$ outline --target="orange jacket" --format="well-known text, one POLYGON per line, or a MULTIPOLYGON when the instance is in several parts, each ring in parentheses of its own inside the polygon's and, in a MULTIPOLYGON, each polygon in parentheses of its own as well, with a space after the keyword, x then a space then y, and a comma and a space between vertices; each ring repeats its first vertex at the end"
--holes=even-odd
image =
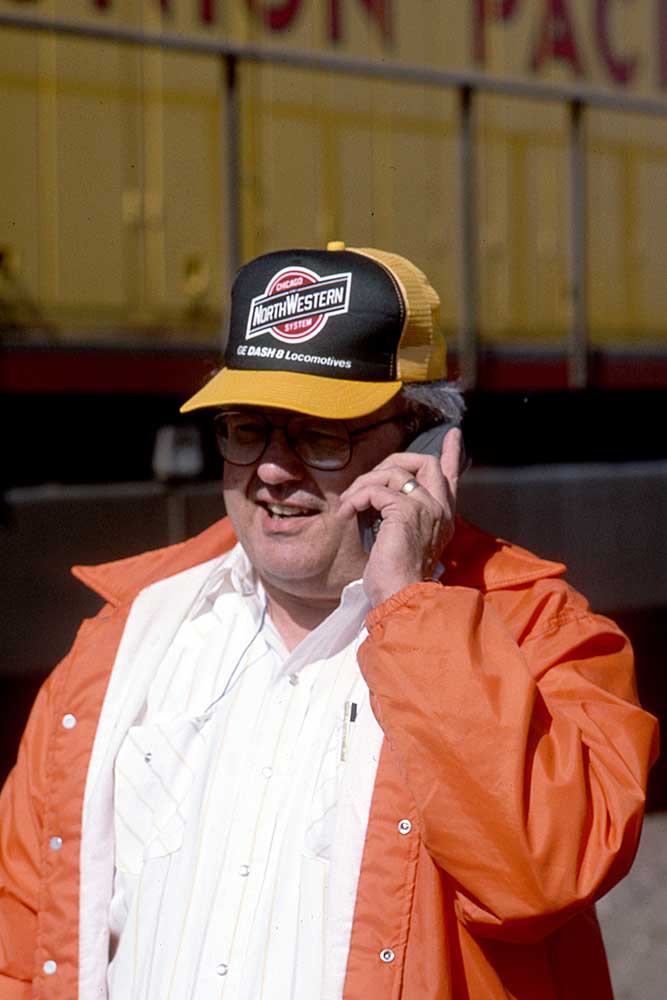
MULTIPOLYGON (((624 875, 632 862, 640 830, 647 772, 657 750, 657 723, 637 705, 630 645, 613 623, 591 613, 583 599, 559 578, 563 568, 489 536, 460 520, 445 557, 445 583, 418 583, 399 592, 367 616, 369 635, 358 656, 385 739, 375 784, 358 887, 344 1000, 587 1000, 611 997, 606 961, 592 902, 624 875)), ((82 816, 91 749, 116 652, 133 599, 145 586, 216 557, 234 543, 229 523, 221 522, 189 542, 96 568, 74 571, 109 602, 95 618, 83 623, 72 650, 41 690, 0 803, 0 1000, 25 1000, 29 997, 94 1000, 79 984, 79 877, 82 816)))

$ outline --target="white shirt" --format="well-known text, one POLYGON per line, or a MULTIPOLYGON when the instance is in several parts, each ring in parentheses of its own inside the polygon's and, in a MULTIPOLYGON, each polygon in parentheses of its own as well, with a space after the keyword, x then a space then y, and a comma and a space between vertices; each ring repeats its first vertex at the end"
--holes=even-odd
POLYGON ((180 626, 153 675, 140 724, 129 729, 116 759, 114 806, 116 874, 111 911, 112 958, 108 972, 109 997, 114 1000, 182 1000, 215 997, 237 1000, 334 1000, 342 995, 358 874, 381 737, 356 660, 368 605, 359 580, 345 588, 338 608, 289 655, 265 610, 265 595, 239 545, 216 567, 194 608, 180 626), (344 785, 354 783, 355 823, 338 807, 344 785), (361 755, 349 759, 353 740, 366 749, 361 755), (356 705, 356 721, 350 721, 351 705, 356 705))

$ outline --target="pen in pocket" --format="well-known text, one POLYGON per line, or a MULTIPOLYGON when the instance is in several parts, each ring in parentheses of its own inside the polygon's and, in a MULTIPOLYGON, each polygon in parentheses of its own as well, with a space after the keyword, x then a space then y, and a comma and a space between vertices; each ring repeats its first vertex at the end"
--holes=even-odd
POLYGON ((355 722, 357 714, 357 704, 352 701, 346 701, 344 709, 343 732, 342 737, 341 752, 340 759, 344 762, 347 760, 349 751, 351 730, 351 725, 355 722))

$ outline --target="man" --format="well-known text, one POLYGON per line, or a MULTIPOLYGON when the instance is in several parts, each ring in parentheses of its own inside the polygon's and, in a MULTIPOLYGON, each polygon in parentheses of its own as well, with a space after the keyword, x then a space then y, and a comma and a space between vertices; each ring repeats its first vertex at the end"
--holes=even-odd
POLYGON ((251 261, 235 280, 226 365, 183 409, 212 409, 224 462, 223 489, 229 518, 189 542, 77 574, 108 601, 96 619, 84 624, 71 651, 39 696, 3 799, 0 853, 0 1000, 34 997, 178 1000, 216 996, 238 1000, 412 1000, 611 997, 611 989, 593 902, 629 869, 639 836, 647 771, 655 753, 655 721, 637 706, 628 641, 611 622, 597 616, 561 578, 562 568, 453 519, 461 446, 459 429, 448 431, 439 457, 404 450, 418 432, 461 417, 462 399, 447 384, 437 296, 422 273, 397 255, 330 244, 327 251, 283 251, 251 261), (370 553, 361 543, 359 514, 372 523, 370 553))

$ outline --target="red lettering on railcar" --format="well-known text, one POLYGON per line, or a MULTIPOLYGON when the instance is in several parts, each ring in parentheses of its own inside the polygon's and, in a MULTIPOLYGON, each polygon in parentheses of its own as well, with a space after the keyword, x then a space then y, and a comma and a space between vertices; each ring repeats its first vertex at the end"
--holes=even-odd
MULTIPOLYGON (((392 0, 360 0, 368 13, 378 24, 385 40, 390 40, 392 35, 392 0)), ((342 16, 342 0, 328 0, 328 36, 330 41, 337 42, 341 41, 343 37, 342 16)))
POLYGON ((608 19, 612 0, 596 0, 595 23, 598 43, 601 54, 612 78, 617 82, 624 85, 628 84, 636 72, 638 61, 636 56, 624 58, 614 53, 611 40, 608 19))
POLYGON ((548 0, 540 35, 531 59, 531 69, 536 72, 540 70, 544 63, 551 59, 560 60, 569 64, 578 77, 583 74, 583 68, 576 42, 574 27, 567 4, 567 0, 548 0))
POLYGON ((301 5, 301 0, 286 0, 282 3, 266 3, 255 0, 246 0, 247 5, 251 12, 262 21, 271 31, 283 31, 290 26, 301 5))
POLYGON ((473 57, 477 63, 484 65, 486 60, 486 21, 508 21, 516 11, 518 0, 473 0, 474 4, 473 11, 473 57))

